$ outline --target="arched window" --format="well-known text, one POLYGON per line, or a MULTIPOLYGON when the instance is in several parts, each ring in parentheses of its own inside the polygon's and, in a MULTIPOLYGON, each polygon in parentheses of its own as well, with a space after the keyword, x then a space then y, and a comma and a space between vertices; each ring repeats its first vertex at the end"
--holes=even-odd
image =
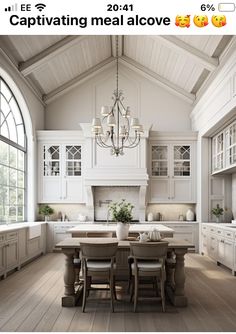
POLYGON ((25 217, 25 208, 26 188, 25 183, 26 177, 25 173, 26 169, 26 140, 25 127, 20 108, 12 92, 4 80, 0 76, 0 222, 9 222, 24 221, 25 217))

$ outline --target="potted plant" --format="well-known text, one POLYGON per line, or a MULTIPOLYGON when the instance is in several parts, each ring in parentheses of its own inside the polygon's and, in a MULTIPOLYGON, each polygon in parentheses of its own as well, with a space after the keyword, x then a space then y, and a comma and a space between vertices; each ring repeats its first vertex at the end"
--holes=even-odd
POLYGON ((216 215, 216 222, 219 223, 220 221, 220 216, 223 215, 224 210, 222 207, 221 209, 218 203, 215 209, 214 207, 211 212, 215 217, 216 215))
POLYGON ((123 240, 127 239, 129 231, 129 223, 132 219, 133 218, 132 213, 132 211, 134 207, 131 203, 127 202, 123 199, 119 202, 112 202, 109 206, 109 210, 111 214, 112 218, 112 220, 117 222, 116 235, 118 240, 123 240))
POLYGON ((52 208, 48 205, 43 205, 39 207, 39 214, 44 215, 45 219, 45 221, 48 221, 49 220, 49 216, 53 214, 54 213, 54 209, 52 208))

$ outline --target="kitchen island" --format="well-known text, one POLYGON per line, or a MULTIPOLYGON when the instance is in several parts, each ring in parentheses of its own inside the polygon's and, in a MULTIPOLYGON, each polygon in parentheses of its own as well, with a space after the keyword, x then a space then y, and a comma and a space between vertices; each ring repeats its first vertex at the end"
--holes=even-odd
MULTIPOLYGON (((169 242, 166 265, 166 292, 174 306, 187 306, 187 298, 185 295, 185 270, 184 257, 189 248, 194 248, 193 244, 184 241, 180 241, 172 238, 165 238, 164 240, 169 242)), ((118 240, 113 238, 67 238, 67 239, 57 244, 56 247, 61 249, 65 256, 64 281, 65 290, 62 299, 62 306, 71 307, 75 306, 80 295, 82 287, 82 285, 75 286, 75 280, 76 278, 74 264, 74 257, 77 257, 80 251, 80 242, 89 242, 93 243, 100 242, 109 242, 118 240)), ((130 244, 128 240, 120 241, 119 240, 117 256, 117 271, 119 274, 125 269, 128 274, 128 263, 127 258, 130 252, 130 244), (126 268, 123 267, 125 263, 126 268)))
MULTIPOLYGON (((114 223, 106 223, 102 224, 90 223, 81 223, 72 228, 67 231, 69 233, 74 237, 79 237, 88 236, 85 234, 90 233, 95 233, 99 234, 100 233, 102 234, 108 232, 112 233, 113 236, 115 236, 116 228, 116 224, 114 223)), ((166 237, 173 237, 173 229, 170 228, 161 224, 152 224, 148 223, 144 224, 136 223, 132 223, 130 224, 129 235, 132 236, 136 236, 140 233, 149 232, 155 229, 160 232, 160 233, 163 238, 166 237)))

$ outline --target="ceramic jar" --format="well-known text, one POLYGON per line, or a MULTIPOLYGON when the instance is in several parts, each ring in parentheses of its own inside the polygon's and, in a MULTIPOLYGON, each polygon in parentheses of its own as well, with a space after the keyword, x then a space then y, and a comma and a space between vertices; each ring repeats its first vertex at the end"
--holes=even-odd
POLYGON ((195 217, 194 211, 190 208, 189 208, 186 213, 186 220, 189 221, 194 221, 194 215, 195 217))

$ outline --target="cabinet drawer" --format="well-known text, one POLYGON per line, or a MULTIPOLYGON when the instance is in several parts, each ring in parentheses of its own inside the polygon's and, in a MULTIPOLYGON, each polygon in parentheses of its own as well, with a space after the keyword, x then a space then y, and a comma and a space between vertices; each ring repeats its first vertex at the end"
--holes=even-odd
POLYGON ((213 233, 217 233, 216 228, 214 227, 208 226, 208 232, 213 233))
POLYGON ((10 232, 6 234, 6 239, 7 241, 17 239, 18 237, 18 232, 10 232))
POLYGON ((3 235, 0 235, 0 243, 3 243, 5 240, 5 235, 1 234, 3 235))
POLYGON ((185 233, 191 233, 193 229, 192 226, 172 226, 172 229, 176 232, 183 233, 187 232, 185 233))
POLYGON ((222 236, 224 235, 224 231, 221 229, 217 229, 216 231, 217 235, 222 236))
POLYGON ((228 230, 224 231, 224 236, 229 239, 233 239, 234 235, 234 232, 232 231, 226 231, 228 230))

